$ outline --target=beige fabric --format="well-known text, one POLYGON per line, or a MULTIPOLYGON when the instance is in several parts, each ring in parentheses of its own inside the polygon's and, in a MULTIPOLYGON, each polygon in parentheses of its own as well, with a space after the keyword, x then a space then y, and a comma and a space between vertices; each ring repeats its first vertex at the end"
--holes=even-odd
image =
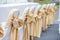
POLYGON ((9 25, 5 25, 8 27, 11 26, 11 28, 9 40, 19 40, 18 35, 18 29, 23 23, 22 24, 23 21, 17 17, 19 16, 17 14, 15 17, 14 12, 14 10, 12 10, 9 14, 8 20, 7 23, 9 25), (11 17, 11 15, 12 15, 12 16, 11 17))
POLYGON ((42 30, 45 31, 46 29, 46 14, 44 12, 42 22, 42 30))
POLYGON ((0 37, 3 37, 4 33, 3 29, 2 28, 0 24, 0 37))
POLYGON ((35 9, 33 17, 34 17, 35 24, 33 25, 35 25, 34 30, 34 36, 39 37, 40 37, 41 32, 40 27, 41 26, 38 26, 40 22, 37 20, 39 20, 38 17, 37 18, 40 8, 40 6, 36 6, 38 7, 35 9))
POLYGON ((44 32, 47 28, 47 21, 48 23, 47 19, 48 21, 46 10, 48 8, 43 7, 45 8, 40 9, 42 16, 41 14, 42 18, 42 29, 44 32))
MULTIPOLYGON (((54 9, 48 9, 48 8, 41 10, 39 6, 37 9, 35 9, 35 12, 34 9, 35 7, 34 6, 30 8, 27 8, 24 10, 24 12, 23 12, 24 14, 22 19, 24 23, 24 35, 23 35, 23 40, 30 40, 30 36, 32 40, 34 40, 33 36, 40 37, 41 33, 43 29, 44 32, 48 28, 47 25, 53 24, 54 18, 55 17, 55 14, 54 13, 55 11, 54 9), (41 23, 41 22, 43 22, 41 23), (40 25, 40 24, 42 24, 40 25), (41 25, 43 25, 41 26, 41 25), (46 11, 45 11, 46 10, 46 11)), ((17 35, 18 35, 18 28, 19 28, 19 26, 21 26, 22 24, 20 19, 20 22, 18 21, 19 20, 19 18, 14 17, 13 11, 12 10, 10 15, 8 21, 7 21, 7 26, 14 25, 12 26, 12 29, 10 34, 11 36, 10 36, 10 40, 19 40, 17 35), (16 24, 16 25, 15 25, 16 24), (18 26, 18 27, 17 27, 18 26), (14 38, 13 38, 14 37, 14 38)))
POLYGON ((34 32, 35 30, 35 35, 33 36, 40 37, 41 36, 42 28, 42 14, 40 10, 40 6, 37 6, 37 7, 34 12, 36 13, 34 13, 35 23, 35 27, 34 30, 35 28, 34 32))
POLYGON ((34 24, 35 26, 34 21, 34 17, 33 19, 34 12, 34 8, 36 7, 32 6, 29 11, 29 15, 31 18, 32 19, 30 23, 30 33, 31 31, 30 35, 33 36, 34 36, 34 26, 35 28, 34 24))
POLYGON ((28 40, 28 30, 26 22, 24 25, 24 31, 23 40, 28 40))
POLYGON ((13 18, 13 11, 12 9, 9 13, 7 22, 6 23, 6 27, 7 27, 11 26, 13 18))
POLYGON ((37 37, 40 37, 42 32, 42 28, 41 23, 42 25, 41 21, 42 23, 41 19, 38 19, 37 24, 36 28, 37 26, 37 37))
POLYGON ((37 37, 40 37, 42 32, 42 12, 40 10, 37 14, 37 37))
POLYGON ((34 24, 32 19, 34 11, 34 6, 30 7, 32 8, 27 8, 27 11, 25 8, 24 13, 25 14, 27 14, 23 16, 23 19, 25 19, 24 22, 24 31, 23 40, 29 40, 33 40, 33 32, 34 34, 33 30, 34 24), (30 39, 30 38, 31 38, 32 39, 30 39))
POLYGON ((11 32, 10 35, 10 40, 19 40, 18 28, 21 26, 23 21, 20 19, 21 20, 15 19, 13 21, 11 32), (22 22, 21 23, 21 21, 22 21, 22 22))
POLYGON ((48 22, 49 20, 48 25, 53 24, 53 23, 55 19, 55 12, 54 14, 55 11, 54 10, 50 8, 51 9, 48 9, 49 14, 47 15, 49 15, 48 22))
POLYGON ((55 16, 56 14, 55 13, 57 9, 56 4, 52 4, 52 8, 51 6, 50 9, 52 17, 51 19, 52 19, 51 23, 52 25, 55 20, 55 16))
POLYGON ((49 10, 51 10, 50 19, 51 17, 51 23, 49 24, 53 24, 53 23, 55 19, 55 10, 53 8, 49 10))
POLYGON ((31 19, 30 18, 28 15, 29 11, 29 8, 26 8, 24 11, 24 17, 23 15, 24 25, 24 29, 23 40, 30 40, 30 24, 29 24, 31 19))
POLYGON ((29 15, 31 19, 30 22, 30 32, 31 38, 30 36, 31 39, 29 40, 34 40, 34 30, 35 24, 34 20, 35 20, 33 16, 34 14, 34 10, 35 6, 32 6, 29 11, 29 15))

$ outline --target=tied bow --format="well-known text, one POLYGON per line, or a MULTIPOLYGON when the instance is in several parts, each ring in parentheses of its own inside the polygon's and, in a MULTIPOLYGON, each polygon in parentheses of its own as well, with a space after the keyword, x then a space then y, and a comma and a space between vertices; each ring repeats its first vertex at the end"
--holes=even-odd
POLYGON ((19 35, 18 32, 18 28, 22 26, 23 22, 21 19, 20 20, 18 16, 14 16, 13 11, 11 11, 9 15, 9 18, 6 24, 7 27, 11 26, 10 37, 9 35, 9 40, 19 40, 18 35, 19 35), (10 15, 11 15, 11 16, 10 17, 10 15))

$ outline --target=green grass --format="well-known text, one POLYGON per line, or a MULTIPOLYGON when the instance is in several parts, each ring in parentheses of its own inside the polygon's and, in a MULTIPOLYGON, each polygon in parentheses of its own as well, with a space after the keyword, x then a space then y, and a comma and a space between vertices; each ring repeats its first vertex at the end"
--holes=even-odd
POLYGON ((42 4, 51 2, 51 0, 40 0, 40 4, 41 2, 42 4))
POLYGON ((42 1, 48 2, 52 1, 50 0, 44 0, 42 1))

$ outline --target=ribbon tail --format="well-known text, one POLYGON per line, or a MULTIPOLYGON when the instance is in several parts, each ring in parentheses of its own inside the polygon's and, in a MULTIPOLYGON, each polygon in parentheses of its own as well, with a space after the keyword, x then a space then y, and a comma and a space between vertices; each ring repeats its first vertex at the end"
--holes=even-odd
POLYGON ((16 30, 16 40, 19 40, 18 28, 16 30))
POLYGON ((27 40, 27 24, 24 24, 24 29, 23 40, 27 40))
POLYGON ((38 28, 37 37, 40 37, 42 29, 41 31, 42 28, 41 25, 42 25, 41 22, 42 21, 38 19, 38 28))
POLYGON ((13 26, 12 29, 10 33, 10 40, 16 40, 16 30, 13 26))
POLYGON ((44 16, 42 20, 42 27, 43 29, 41 30, 45 31, 46 29, 46 17, 44 16))
POLYGON ((28 22, 27 26, 28 30, 28 40, 30 40, 30 24, 28 22))
POLYGON ((30 40, 34 40, 33 34, 34 36, 33 26, 33 22, 31 22, 31 23, 30 27, 31 26, 30 30, 31 34, 30 38, 32 39, 30 40))

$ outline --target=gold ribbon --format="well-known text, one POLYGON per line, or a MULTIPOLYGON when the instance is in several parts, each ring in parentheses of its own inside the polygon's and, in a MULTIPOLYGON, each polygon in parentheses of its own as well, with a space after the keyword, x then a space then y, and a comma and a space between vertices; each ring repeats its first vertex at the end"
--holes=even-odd
POLYGON ((22 25, 22 20, 18 18, 15 18, 13 21, 12 27, 10 35, 10 40, 19 40, 18 28, 22 25), (14 37, 14 38, 13 39, 13 37, 14 37))
POLYGON ((18 29, 23 23, 23 21, 16 16, 15 17, 12 10, 9 15, 8 21, 7 21, 6 25, 7 27, 11 26, 11 28, 9 40, 19 40, 19 36, 18 38, 19 35, 18 33, 18 29))
POLYGON ((55 19, 55 14, 56 8, 54 6, 52 7, 53 6, 49 7, 45 10, 48 10, 45 12, 49 14, 47 16, 48 20, 48 25, 53 24, 53 23, 55 19))
POLYGON ((33 40, 33 34, 34 36, 33 31, 34 24, 32 22, 31 24, 33 13, 33 11, 34 7, 31 7, 31 8, 24 11, 25 15, 26 14, 23 18, 25 19, 24 24, 24 30, 25 28, 24 33, 23 40, 33 40), (28 14, 28 15, 27 16, 27 14, 28 14))
POLYGON ((30 20, 29 22, 30 18, 28 16, 29 8, 26 8, 24 11, 23 19, 24 23, 24 31, 22 32, 24 32, 23 36, 23 40, 30 40, 30 23, 29 25, 30 20))
POLYGON ((42 23, 41 24, 42 20, 42 14, 40 10, 40 6, 37 6, 37 7, 34 12, 34 19, 36 20, 32 20, 35 22, 34 31, 34 36, 39 37, 40 37, 42 30, 42 25, 41 27, 42 23))
POLYGON ((2 28, 0 23, 0 37, 3 37, 4 33, 3 29, 2 28))
MULTIPOLYGON (((29 10, 28 9, 24 11, 25 14, 24 15, 23 19, 22 20, 18 18, 17 16, 14 16, 13 11, 12 11, 9 13, 9 17, 7 22, 7 25, 6 25, 8 27, 11 26, 11 32, 10 32, 10 40, 19 40, 19 38, 18 38, 18 29, 23 24, 22 21, 23 20, 24 23, 24 35, 23 35, 23 40, 30 40, 30 36, 31 36, 31 40, 34 40, 33 36, 40 36, 41 35, 41 30, 42 30, 42 28, 43 28, 44 31, 45 31, 45 29, 47 29, 47 26, 48 24, 51 24, 50 22, 52 21, 50 21, 51 19, 49 19, 51 15, 55 15, 50 13, 51 12, 51 10, 53 11, 52 13, 54 13, 56 11, 52 9, 49 9, 47 8, 47 9, 45 9, 43 8, 43 10, 42 11, 38 11, 42 9, 38 9, 36 10, 36 15, 34 15, 34 10, 33 11, 34 7, 31 7, 29 10), (41 18, 40 17, 42 17, 42 28, 41 29, 40 22, 41 22, 41 18), (37 25, 38 29, 36 29, 36 25, 37 25), (45 10, 47 10, 45 11, 45 10), (49 20, 47 21, 47 20, 49 20), (43 11, 44 11, 44 12, 43 11), (48 11, 48 12, 47 12, 48 11), (50 14, 51 14, 51 15, 50 14), (39 32, 38 31, 39 31, 39 32), (37 32, 37 33, 36 33, 37 32)), ((53 16, 52 16, 53 17, 53 16)), ((53 18, 52 18, 53 19, 53 18)))

